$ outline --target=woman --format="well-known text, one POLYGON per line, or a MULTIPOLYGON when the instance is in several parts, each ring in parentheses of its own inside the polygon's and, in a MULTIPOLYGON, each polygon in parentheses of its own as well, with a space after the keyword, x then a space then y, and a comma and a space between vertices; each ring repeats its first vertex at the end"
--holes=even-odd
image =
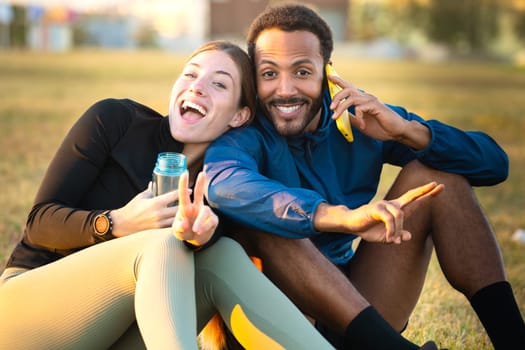
POLYGON ((249 59, 242 49, 228 42, 212 42, 198 49, 190 58, 173 87, 167 119, 135 101, 108 99, 94 104, 72 127, 49 166, 29 215, 22 240, 15 248, 0 279, 0 349, 185 349, 198 349, 196 335, 217 311, 245 348, 313 348, 318 349, 331 348, 300 313, 254 266, 239 246, 227 237, 216 241, 218 219, 204 202, 205 178, 200 174, 204 150, 210 142, 229 129, 242 126, 253 117, 255 91, 249 59), (153 197, 148 185, 157 154, 168 151, 185 153, 189 170, 179 183, 179 190, 153 197), (193 203, 187 186, 194 189, 193 203), (179 207, 168 205, 179 199, 179 207), (191 246, 200 251, 194 253, 186 246, 191 246))

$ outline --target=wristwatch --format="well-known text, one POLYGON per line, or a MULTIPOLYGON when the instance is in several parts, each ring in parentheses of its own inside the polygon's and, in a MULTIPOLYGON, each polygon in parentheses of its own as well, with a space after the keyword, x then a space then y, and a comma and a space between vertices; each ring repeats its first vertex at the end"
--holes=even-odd
POLYGON ((98 242, 106 241, 114 238, 112 231, 113 222, 110 213, 110 211, 106 211, 106 212, 99 214, 94 218, 93 223, 93 228, 95 240, 98 242))

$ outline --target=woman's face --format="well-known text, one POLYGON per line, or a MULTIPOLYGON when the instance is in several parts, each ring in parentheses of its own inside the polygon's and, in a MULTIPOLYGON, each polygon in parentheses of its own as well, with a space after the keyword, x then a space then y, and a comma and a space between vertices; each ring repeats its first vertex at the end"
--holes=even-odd
POLYGON ((249 115, 248 108, 239 107, 241 79, 239 69, 227 53, 220 51, 214 50, 212 51, 204 51, 191 58, 187 63, 172 89, 169 108, 170 128, 172 136, 177 140, 184 143, 209 143, 225 132, 231 127, 241 126, 249 115))

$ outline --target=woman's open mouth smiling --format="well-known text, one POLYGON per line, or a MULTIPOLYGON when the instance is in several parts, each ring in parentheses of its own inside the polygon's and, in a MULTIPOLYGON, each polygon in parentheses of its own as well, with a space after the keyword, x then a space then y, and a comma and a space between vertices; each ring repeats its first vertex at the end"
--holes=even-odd
POLYGON ((189 121, 194 121, 199 120, 203 118, 207 115, 207 113, 206 109, 202 106, 190 101, 185 100, 181 105, 180 114, 183 119, 189 121))

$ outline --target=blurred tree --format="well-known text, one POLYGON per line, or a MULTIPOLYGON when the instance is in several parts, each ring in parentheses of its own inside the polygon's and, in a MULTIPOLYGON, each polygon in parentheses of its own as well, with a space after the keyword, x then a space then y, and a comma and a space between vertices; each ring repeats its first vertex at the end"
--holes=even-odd
POLYGON ((438 43, 448 48, 450 52, 476 56, 507 58, 522 47, 525 42, 525 0, 365 0, 351 0, 350 25, 353 41, 373 41, 383 37, 410 47, 418 48, 429 43, 438 43))
POLYGON ((519 41, 523 44, 525 44, 525 10, 522 10, 515 12, 514 23, 514 29, 516 33, 516 35, 519 41))
POLYGON ((11 47, 18 48, 25 48, 26 46, 27 25, 26 20, 26 8, 22 6, 18 5, 13 5, 13 16, 12 21, 10 24, 10 40, 11 47))
POLYGON ((73 30, 73 46, 75 47, 79 47, 86 46, 90 44, 89 35, 84 28, 82 21, 81 19, 74 24, 72 28, 73 30))
POLYGON ((143 48, 159 48, 158 39, 158 34, 156 30, 152 26, 148 24, 144 24, 140 26, 135 35, 138 47, 143 48))
POLYGON ((468 53, 481 53, 486 52, 491 43, 491 41, 497 37, 499 32, 498 17, 501 8, 498 0, 465 0, 461 1, 453 0, 431 0, 428 9, 428 19, 426 28, 427 34, 431 40, 444 44, 456 50, 468 53))

